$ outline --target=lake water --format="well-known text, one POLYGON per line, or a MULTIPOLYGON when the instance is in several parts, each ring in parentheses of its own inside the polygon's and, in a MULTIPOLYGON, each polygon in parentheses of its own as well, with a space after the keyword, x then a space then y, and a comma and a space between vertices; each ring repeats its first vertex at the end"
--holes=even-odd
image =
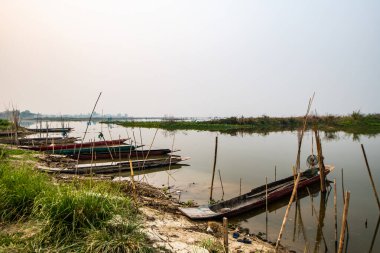
MULTIPOLYGON (((271 183, 275 178, 275 166, 277 170, 277 180, 292 175, 292 167, 295 163, 297 152, 297 132, 278 132, 265 135, 255 134, 243 134, 231 135, 212 132, 184 131, 171 132, 153 129, 126 128, 118 126, 92 123, 89 127, 86 139, 98 139, 98 135, 101 130, 107 140, 134 136, 138 142, 142 141, 148 149, 156 133, 152 148, 172 148, 174 139, 174 149, 180 149, 179 155, 192 157, 185 163, 191 166, 183 166, 169 171, 160 171, 137 176, 136 179, 145 181, 157 187, 168 186, 168 180, 175 196, 176 191, 181 191, 181 201, 193 200, 199 204, 208 204, 215 145, 215 138, 218 134, 219 141, 213 199, 227 199, 239 195, 241 179, 241 192, 245 193, 258 186, 265 184, 265 178, 271 183), (223 198, 218 171, 220 170, 225 194, 223 198)), ((336 178, 337 188, 338 220, 338 235, 340 231, 343 205, 342 168, 344 176, 344 188, 351 192, 348 216, 348 241, 347 252, 371 252, 380 252, 380 236, 375 234, 379 221, 379 212, 366 168, 360 144, 364 144, 376 187, 380 192, 380 136, 354 136, 339 132, 332 138, 321 133, 325 164, 335 165, 335 170, 326 177, 332 182, 336 178)), ((282 243, 292 249, 302 253, 306 246, 312 252, 335 252, 333 183, 331 186, 331 191, 323 196, 317 192, 312 197, 300 195, 297 204, 293 203, 283 236, 282 243), (318 227, 318 217, 322 221, 318 227)), ((237 222, 254 234, 268 232, 262 236, 272 241, 276 241, 286 209, 287 201, 270 206, 267 229, 265 211, 250 213, 230 220, 230 222, 237 222)), ((304 135, 301 157, 301 168, 306 169, 306 158, 311 152, 312 135, 310 131, 304 135)), ((87 122, 68 122, 74 129, 70 136, 83 137, 87 122)), ((52 122, 50 126, 61 127, 60 123, 52 122)))

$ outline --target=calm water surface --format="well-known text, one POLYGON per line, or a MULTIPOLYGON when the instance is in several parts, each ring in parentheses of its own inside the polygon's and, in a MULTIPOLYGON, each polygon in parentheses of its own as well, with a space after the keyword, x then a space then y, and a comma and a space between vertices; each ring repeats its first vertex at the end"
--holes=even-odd
MULTIPOLYGON (((325 164, 331 164, 335 166, 335 170, 327 176, 332 181, 336 178, 337 186, 338 220, 338 234, 340 230, 343 204, 342 177, 342 168, 344 176, 344 189, 351 191, 351 196, 348 215, 348 229, 349 233, 347 252, 369 252, 372 246, 372 252, 380 252, 380 239, 379 232, 375 235, 376 226, 379 222, 379 212, 371 186, 361 150, 360 143, 364 144, 377 188, 380 192, 380 158, 379 154, 380 144, 380 137, 370 137, 362 136, 354 141, 352 136, 344 133, 338 133, 335 139, 329 139, 321 132, 325 164)), ((274 181, 276 165, 277 171, 277 180, 292 174, 292 167, 295 163, 297 150, 297 132, 279 132, 266 135, 252 134, 243 134, 235 135, 219 134, 217 168, 221 173, 225 193, 223 197, 218 172, 215 177, 214 199, 227 199, 237 196, 240 190, 240 179, 242 193, 249 192, 252 188, 265 184, 266 176, 269 182, 274 181)), ((98 135, 101 130, 106 138, 115 139, 134 136, 138 142, 142 141, 148 149, 156 133, 152 148, 171 148, 174 140, 174 149, 180 149, 179 155, 192 157, 185 163, 191 166, 184 166, 169 171, 157 171, 135 177, 142 180, 159 187, 170 185, 174 187, 173 194, 177 191, 181 191, 181 201, 193 200, 200 204, 207 204, 209 196, 214 153, 215 137, 218 133, 208 132, 186 131, 167 132, 163 130, 130 128, 95 123, 90 125, 86 139, 98 139, 98 135)), ((299 252, 303 252, 306 246, 310 252, 335 252, 334 237, 334 198, 333 184, 330 184, 330 193, 323 195, 317 192, 312 194, 313 198, 301 194, 299 201, 292 206, 283 236, 282 243, 299 252), (321 224, 318 228, 318 218, 321 224)), ((276 241, 287 204, 287 200, 270 207, 267 228, 265 210, 253 212, 231 220, 230 222, 237 222, 254 233, 266 233, 262 236, 272 241, 276 241)), ((301 167, 306 168, 306 158, 311 152, 312 135, 309 131, 304 138, 302 152, 301 167)), ((69 135, 82 137, 87 124, 83 122, 69 122, 70 126, 76 129, 69 135)), ((51 122, 51 127, 61 127, 60 123, 51 122)))

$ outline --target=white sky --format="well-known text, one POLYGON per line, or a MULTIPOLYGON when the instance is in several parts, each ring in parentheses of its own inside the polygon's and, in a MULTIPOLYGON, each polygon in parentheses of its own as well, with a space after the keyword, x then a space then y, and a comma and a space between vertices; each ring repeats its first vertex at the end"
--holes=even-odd
POLYGON ((314 107, 321 114, 346 114, 358 109, 366 113, 380 112, 380 1, 325 0, 311 1, 298 0, 224 1, 177 1, 114 1, 74 0, 70 1, 0 0, 0 111, 15 104, 19 109, 43 113, 89 113, 100 91, 104 92, 96 109, 105 113, 127 113, 134 116, 231 116, 235 115, 256 116, 264 114, 275 116, 301 115, 305 112, 309 96, 316 92, 314 107))

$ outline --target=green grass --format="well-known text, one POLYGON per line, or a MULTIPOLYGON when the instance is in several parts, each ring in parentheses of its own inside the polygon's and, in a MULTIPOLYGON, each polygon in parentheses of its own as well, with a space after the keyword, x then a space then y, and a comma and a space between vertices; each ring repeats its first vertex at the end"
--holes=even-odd
POLYGON ((11 125, 11 124, 8 120, 2 119, 0 119, 0 131, 3 131, 9 129, 9 128, 11 125))
POLYGON ((0 149, 0 198, 0 231, 2 224, 19 228, 19 224, 25 224, 32 221, 38 224, 35 233, 28 237, 20 236, 18 232, 0 233, 0 252, 35 252, 39 251, 56 252, 152 252, 152 248, 147 237, 142 231, 138 207, 123 193, 121 184, 103 181, 94 183, 90 180, 79 180, 69 183, 57 183, 49 176, 33 169, 33 165, 28 160, 28 153, 20 152, 20 155, 24 157, 25 161, 11 157, 16 152, 3 146, 0 149))
POLYGON ((206 240, 202 240, 199 244, 200 247, 204 248, 210 252, 211 253, 221 253, 225 252, 223 244, 215 239, 204 239, 206 240))
POLYGON ((38 173, 32 171, 28 165, 20 165, 20 167, 15 169, 10 163, 4 161, 0 163, 0 220, 5 221, 14 221, 28 217, 32 212, 32 211, 36 197, 52 188, 51 187, 49 180, 46 175, 38 173))
MULTIPOLYGON (((228 133, 244 132, 253 133, 264 133, 280 131, 292 131, 303 127, 304 117, 271 117, 265 116, 253 118, 247 118, 243 117, 234 117, 204 121, 131 121, 115 121, 114 123, 127 127, 159 128, 171 131, 176 130, 188 130, 211 131, 216 131, 228 133)), ((366 115, 362 114, 358 111, 346 116, 336 116, 332 115, 320 116, 311 116, 308 121, 307 128, 317 127, 320 131, 331 132, 343 131, 345 132, 355 134, 376 134, 380 133, 380 114, 370 114, 366 115)))

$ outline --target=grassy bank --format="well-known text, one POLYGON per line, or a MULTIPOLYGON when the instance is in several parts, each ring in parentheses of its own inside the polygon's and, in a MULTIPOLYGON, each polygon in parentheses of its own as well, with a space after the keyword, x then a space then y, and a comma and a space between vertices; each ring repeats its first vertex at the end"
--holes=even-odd
POLYGON ((0 119, 0 131, 8 130, 9 129, 11 125, 9 121, 4 119, 0 119))
POLYGON ((122 184, 106 181, 97 181, 96 184, 90 180, 79 180, 68 183, 58 182, 52 178, 33 169, 33 152, 13 150, 1 145, 0 150, 0 252, 112 252, 153 252, 146 235, 141 231, 140 215, 138 209, 130 198, 124 194, 122 184))
MULTIPOLYGON (((304 121, 304 117, 286 117, 286 118, 262 116, 254 118, 234 117, 204 121, 148 121, 115 121, 114 123, 127 127, 159 128, 167 130, 189 130, 212 131, 226 132, 227 133, 240 132, 262 133, 280 131, 292 131, 302 127, 304 121)), ((307 127, 310 129, 315 126, 321 131, 332 132, 342 131, 354 134, 376 134, 380 133, 380 114, 371 114, 365 115, 358 112, 354 112, 350 115, 344 116, 335 116, 331 115, 323 116, 310 116, 307 127)))

